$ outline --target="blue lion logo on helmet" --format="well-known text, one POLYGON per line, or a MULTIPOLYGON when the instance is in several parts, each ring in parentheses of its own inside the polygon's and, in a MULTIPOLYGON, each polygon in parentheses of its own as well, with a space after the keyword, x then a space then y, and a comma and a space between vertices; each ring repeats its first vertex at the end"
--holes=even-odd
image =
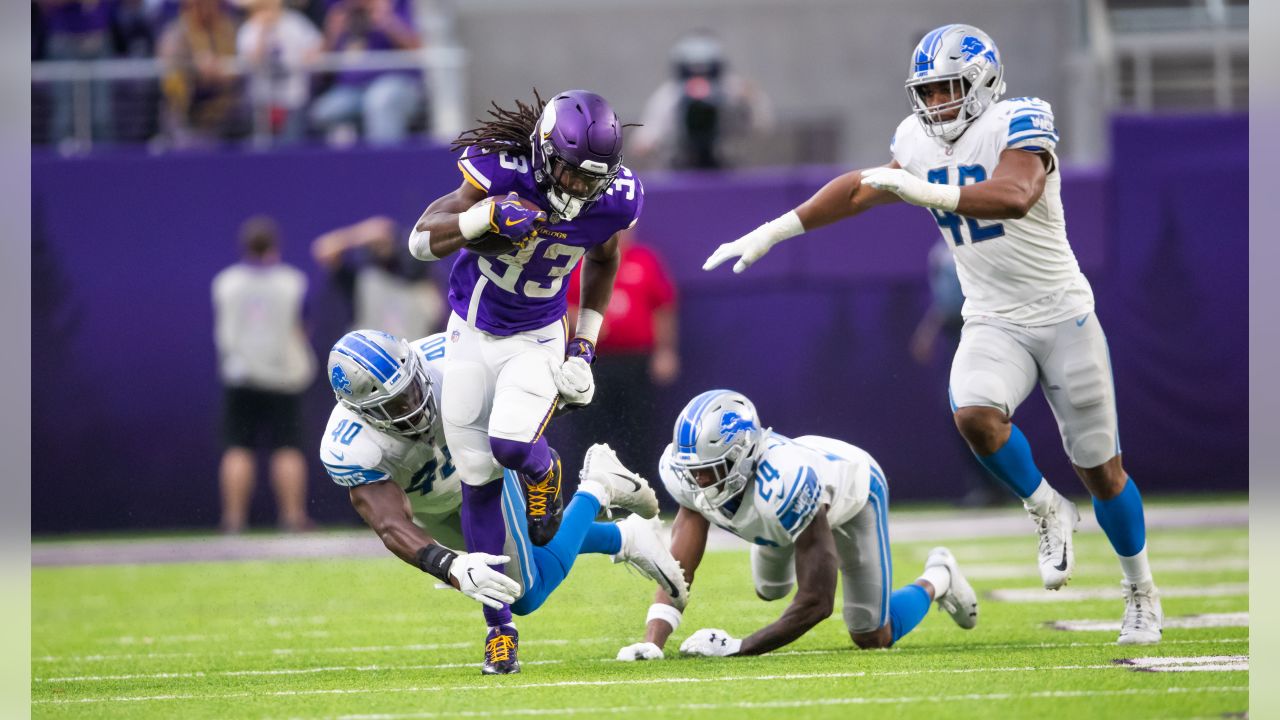
POLYGON ((987 60, 994 65, 998 65, 998 60, 993 48, 989 48, 980 38, 970 35, 962 38, 960 50, 962 58, 965 62, 971 60, 975 57, 980 56, 987 60))
POLYGON ((332 387, 336 390, 344 393, 348 395, 352 395, 351 388, 351 384, 341 366, 335 365, 332 369, 330 378, 332 387))
POLYGON ((738 433, 747 430, 755 429, 755 423, 752 419, 743 417, 734 412, 727 412, 721 417, 720 432, 723 440, 727 441, 738 433))

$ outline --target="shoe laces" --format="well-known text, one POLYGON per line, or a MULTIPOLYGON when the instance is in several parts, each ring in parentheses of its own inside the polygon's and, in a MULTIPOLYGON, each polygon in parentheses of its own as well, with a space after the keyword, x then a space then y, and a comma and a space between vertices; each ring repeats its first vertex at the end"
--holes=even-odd
POLYGON ((512 636, 504 634, 497 634, 488 640, 486 644, 486 657, 490 663, 502 662, 510 660, 512 651, 516 648, 516 643, 512 636))
POLYGON ((1058 534, 1052 531, 1051 527, 1056 519, 1056 509, 1051 509, 1046 515, 1042 516, 1033 515, 1032 517, 1037 526, 1037 531, 1039 535, 1039 549, 1041 554, 1056 553, 1058 542, 1058 534))
POLYGON ((559 492, 560 484, 556 466, 553 464, 544 477, 535 485, 526 484, 526 492, 528 500, 528 508, 527 512, 530 517, 539 517, 547 515, 547 505, 559 492))
POLYGON ((1124 630, 1137 629, 1143 629, 1155 623, 1156 616, 1154 598, 1154 593, 1149 590, 1140 589, 1136 584, 1126 584, 1125 589, 1126 609, 1122 624, 1124 630))

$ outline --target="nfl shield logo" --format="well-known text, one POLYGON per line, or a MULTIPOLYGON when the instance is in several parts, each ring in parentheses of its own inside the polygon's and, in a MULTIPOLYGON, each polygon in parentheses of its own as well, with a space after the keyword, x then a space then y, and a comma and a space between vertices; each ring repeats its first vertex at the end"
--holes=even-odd
POLYGON ((453 330, 450 337, 451 341, 456 343, 460 337, 460 330, 453 330))

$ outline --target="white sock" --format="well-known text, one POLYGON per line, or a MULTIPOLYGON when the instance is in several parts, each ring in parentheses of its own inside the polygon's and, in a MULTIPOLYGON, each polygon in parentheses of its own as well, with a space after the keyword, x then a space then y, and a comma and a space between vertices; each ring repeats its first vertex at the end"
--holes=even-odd
POLYGON ((944 566, 938 566, 927 567, 919 579, 929 582, 934 588, 934 601, 946 594, 949 590, 951 582, 950 571, 944 566))
POLYGON ((1146 546, 1144 545, 1143 549, 1135 555, 1128 557, 1119 556, 1126 585, 1136 585, 1140 587, 1155 586, 1149 564, 1146 546))
POLYGON ((610 494, 606 488, 599 482, 592 480, 583 480, 578 484, 577 492, 586 493, 597 499, 602 509, 609 507, 610 494))
POLYGON ((1038 516, 1043 516, 1047 514, 1053 506, 1058 494, 1043 477, 1040 483, 1030 496, 1023 501, 1024 507, 1030 512, 1038 516))

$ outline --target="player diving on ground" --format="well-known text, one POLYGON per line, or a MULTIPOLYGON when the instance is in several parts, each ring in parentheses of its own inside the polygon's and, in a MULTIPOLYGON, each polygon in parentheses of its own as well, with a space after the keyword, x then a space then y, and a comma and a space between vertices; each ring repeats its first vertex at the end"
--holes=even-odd
MULTIPOLYGON (((444 332, 410 342, 374 330, 356 330, 341 337, 330 351, 326 373, 338 402, 331 413, 321 444, 321 460, 334 482, 349 488, 350 502, 393 554, 482 603, 488 630, 483 671, 486 675, 519 672, 518 634, 511 616, 534 612, 566 577, 579 553, 611 554, 616 562, 628 562, 670 591, 681 606, 688 593, 681 572, 650 521, 659 512, 655 492, 638 475, 584 471, 555 538, 540 547, 530 542, 521 489, 515 474, 492 465, 497 492, 470 504, 463 501, 480 489, 461 482, 442 429, 439 408, 448 343, 444 332), (594 522, 602 507, 616 507, 636 513, 617 523, 594 522), (478 547, 474 535, 489 552, 460 552, 450 548, 478 547)), ((607 446, 596 446, 591 453, 607 452, 607 446)))
MULTIPOLYGON (((712 390, 698 395, 682 410, 675 424, 673 442, 665 449, 658 465, 663 485, 680 505, 672 530, 671 553, 683 567, 690 588, 705 550, 711 523, 753 544, 749 553, 756 595, 766 601, 782 599, 795 587, 796 595, 778 620, 740 639, 719 628, 699 629, 680 644, 681 653, 705 656, 759 655, 790 644, 833 613, 837 571, 843 577, 843 619, 854 643, 862 649, 891 647, 921 622, 934 600, 961 628, 972 629, 979 619, 977 597, 948 548, 931 550, 921 577, 894 592, 888 532, 888 485, 883 471, 868 453, 850 444, 816 435, 790 439, 762 426, 753 404, 743 395, 727 390, 712 390)), ((647 615, 645 640, 620 649, 618 660, 662 659, 665 641, 682 623, 680 604, 660 587, 647 615)))

